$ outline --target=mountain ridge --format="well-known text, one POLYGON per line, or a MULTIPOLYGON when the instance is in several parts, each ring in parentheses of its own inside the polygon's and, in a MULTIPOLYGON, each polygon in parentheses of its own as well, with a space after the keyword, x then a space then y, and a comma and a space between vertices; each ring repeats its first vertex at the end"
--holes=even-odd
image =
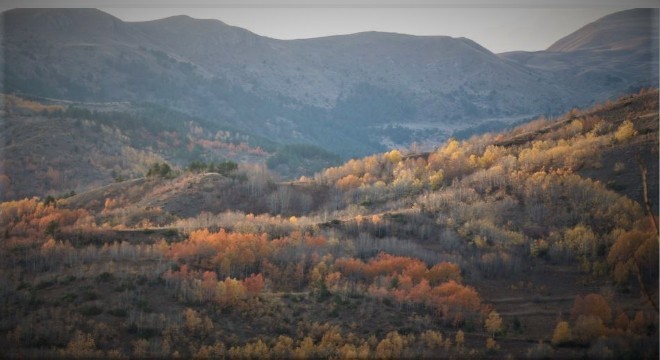
POLYGON ((491 118, 505 119, 504 123, 543 114, 561 113, 575 106, 583 106, 657 83, 657 60, 648 55, 653 49, 640 48, 638 52, 603 51, 514 53, 494 54, 470 39, 444 36, 416 36, 393 33, 369 32, 312 39, 286 40, 271 39, 215 20, 203 20, 182 16, 143 22, 124 22, 99 10, 26 9, 3 12, 3 81, 6 92, 79 101, 148 101, 208 119, 221 119, 244 131, 285 143, 313 143, 347 157, 364 155, 393 146, 406 146, 414 142, 436 144, 449 137, 456 131, 479 126, 491 118), (347 139, 346 143, 328 140, 328 133, 347 139), (418 131, 421 125, 433 131, 418 131), (73 18, 70 22, 56 19, 73 18))
POLYGON ((658 23, 657 18, 659 9, 631 9, 608 15, 598 20, 586 25, 574 32, 560 39, 547 48, 546 51, 563 52, 582 50, 628 50, 633 49, 642 45, 630 40, 630 32, 637 38, 643 38, 645 34, 653 36, 657 39, 658 35, 657 33, 658 23))

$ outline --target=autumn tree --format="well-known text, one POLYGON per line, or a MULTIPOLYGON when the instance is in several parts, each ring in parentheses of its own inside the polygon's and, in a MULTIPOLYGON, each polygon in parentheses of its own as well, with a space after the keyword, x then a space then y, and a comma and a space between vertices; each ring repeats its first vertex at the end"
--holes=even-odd
POLYGON ((582 344, 588 344, 602 336, 606 334, 606 328, 601 318, 596 316, 588 315, 580 315, 576 321, 572 331, 573 337, 576 341, 582 344))
POLYGON ((375 357, 381 359, 400 358, 404 349, 406 345, 404 338, 397 332, 389 332, 383 340, 380 341, 376 348, 375 357))
POLYGON ((357 350, 354 344, 347 343, 337 349, 337 353, 340 358, 345 359, 358 359, 357 350))
POLYGON ((621 234, 611 248, 607 258, 608 263, 613 267, 613 273, 615 280, 619 283, 625 283, 633 274, 639 284, 643 295, 656 312, 658 312, 658 304, 653 289, 657 289, 658 279, 658 238, 655 232, 651 231, 634 230, 621 234))
POLYGON ((133 347, 133 351, 132 356, 136 358, 143 358, 147 357, 148 353, 148 349, 149 343, 146 339, 137 339, 132 342, 133 347))
POLYGON ((637 334, 645 334, 647 330, 650 323, 647 319, 647 317, 643 311, 637 311, 633 319, 629 324, 629 330, 637 334))
POLYGON ((556 346, 568 343, 572 340, 572 336, 570 326, 568 322, 564 321, 560 321, 557 325, 553 333, 552 340, 552 345, 556 346))
POLYGON ((442 347, 444 343, 442 334, 436 331, 432 330, 428 330, 421 334, 421 339, 425 345, 429 349, 438 349, 442 347))
POLYGON ((624 331, 628 330, 629 324, 630 324, 630 320, 628 316, 625 312, 621 312, 615 319, 614 322, 614 326, 619 329, 624 331))
POLYGON ((456 333, 455 338, 455 342, 456 346, 458 349, 462 349, 464 345, 465 339, 464 331, 460 330, 456 333))
POLYGON ((403 157, 400 151, 395 149, 389 152, 384 154, 385 159, 386 159, 393 164, 397 164, 401 161, 403 157))
POLYGON ((315 352, 315 348, 314 341, 311 337, 307 336, 301 340, 298 345, 293 352, 293 358, 300 359, 310 358, 314 357, 315 352))
POLYGON ((428 178, 429 186, 433 192, 434 191, 438 190, 442 187, 444 179, 444 172, 441 170, 437 170, 432 173, 428 178))
POLYGON ((494 337, 496 333, 500 332, 502 329, 502 319, 500 315, 494 310, 489 313, 488 317, 485 321, 484 326, 487 331, 494 337))
POLYGON ((195 332, 200 329, 202 324, 202 320, 197 311, 190 308, 184 309, 185 328, 190 331, 195 332))
POLYGON ((606 299, 601 294, 589 294, 583 297, 579 295, 575 298, 574 304, 571 313, 572 318, 576 319, 580 316, 591 316, 596 317, 605 322, 611 320, 612 314, 611 309, 606 299))
POLYGON ((624 142, 632 138, 636 133, 633 122, 631 120, 627 119, 619 126, 614 135, 614 138, 619 142, 624 142))
POLYGON ((271 349, 271 354, 276 358, 291 358, 291 352, 294 348, 293 342, 294 343, 293 339, 287 336, 283 335, 279 335, 275 341, 273 346, 271 349))
POLYGON ((487 338, 486 341, 486 349, 490 352, 494 352, 498 350, 499 350, 500 346, 499 345, 494 338, 487 338))
POLYGON ((77 330, 74 335, 65 348, 66 349, 61 350, 61 354, 65 357, 70 358, 79 358, 84 359, 97 357, 101 355, 101 352, 96 348, 96 344, 94 338, 90 334, 84 333, 79 330, 77 330))
POLYGON ((248 296, 255 296, 261 293, 265 282, 262 274, 254 274, 242 281, 245 288, 246 292, 248 296))
POLYGON ((239 280, 232 278, 227 277, 224 281, 218 282, 216 288, 216 295, 215 299, 218 304, 222 307, 227 307, 237 305, 240 301, 244 300, 247 294, 247 290, 243 283, 239 280))
POLYGON ((453 280, 457 282, 461 282, 462 280, 461 272, 460 268, 457 264, 445 262, 441 262, 433 266, 428 272, 428 280, 431 285, 436 285, 448 281, 453 280))

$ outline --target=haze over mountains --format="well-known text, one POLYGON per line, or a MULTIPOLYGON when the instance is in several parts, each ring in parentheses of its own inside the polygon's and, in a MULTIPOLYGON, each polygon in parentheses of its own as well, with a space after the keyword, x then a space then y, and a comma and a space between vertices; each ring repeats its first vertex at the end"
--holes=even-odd
POLYGON ((414 142, 437 144, 456 131, 511 122, 543 114, 556 114, 577 106, 584 106, 645 87, 658 85, 658 9, 635 9, 607 16, 558 41, 545 51, 494 54, 469 39, 438 36, 425 37, 373 32, 303 40, 279 40, 263 37, 216 20, 200 20, 179 16, 153 21, 128 23, 95 9, 19 9, 3 12, 2 56, 4 92, 82 102, 149 102, 196 116, 218 126, 228 126, 249 135, 264 137, 278 143, 311 143, 347 157, 358 156, 414 142))

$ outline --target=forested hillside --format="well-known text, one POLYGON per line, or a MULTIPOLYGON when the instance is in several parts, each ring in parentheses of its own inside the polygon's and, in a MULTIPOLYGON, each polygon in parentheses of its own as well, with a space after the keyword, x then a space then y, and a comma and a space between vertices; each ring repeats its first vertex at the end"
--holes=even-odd
MULTIPOLYGON (((296 181, 279 182, 263 164, 194 162, 173 170, 156 158, 139 162, 148 176, 112 182, 82 193, 9 201, 0 204, 0 285, 0 343, 5 357, 97 357, 394 358, 608 358, 658 358, 658 91, 645 89, 640 93, 555 118, 541 118, 506 132, 481 135, 463 141, 450 140, 430 153, 395 150, 347 162, 296 181)), ((63 109, 46 107, 44 114, 63 109)))
POLYGON ((212 122, 150 103, 75 103, 58 100, 24 97, 8 94, 0 94, 3 109, 0 127, 0 200, 14 200, 33 196, 50 195, 55 197, 88 190, 111 182, 142 178, 154 163, 167 164, 177 172, 194 163, 209 163, 227 161, 249 164, 267 164, 276 174, 290 178, 311 174, 326 167, 340 163, 340 157, 316 146, 296 144, 282 145, 271 139, 247 134, 219 121, 212 122))

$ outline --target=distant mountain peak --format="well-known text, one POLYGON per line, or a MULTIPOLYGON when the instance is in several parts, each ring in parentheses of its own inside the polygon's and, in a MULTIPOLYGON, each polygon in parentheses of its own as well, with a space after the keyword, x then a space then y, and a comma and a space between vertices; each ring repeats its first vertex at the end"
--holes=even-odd
POLYGON ((643 46, 658 46, 658 8, 638 8, 615 13, 601 18, 560 39, 550 46, 546 51, 559 52, 566 52, 582 50, 626 50, 643 46))
POLYGON ((228 26, 230 26, 220 20, 216 19, 204 19, 194 18, 190 16, 186 15, 176 15, 160 19, 152 20, 147 22, 155 23, 178 24, 185 25, 193 23, 200 24, 204 23, 209 24, 228 26))
POLYGON ((124 24, 121 20, 100 10, 87 8, 43 8, 31 9, 13 9, 1 13, 5 33, 9 33, 14 31, 44 34, 51 39, 60 37, 64 34, 87 40, 114 37, 113 33, 124 24))
POLYGON ((73 24, 82 22, 86 23, 102 21, 122 22, 121 20, 107 13, 95 8, 18 8, 5 11, 1 13, 4 19, 12 21, 28 21, 32 22, 37 21, 47 22, 52 19, 68 19, 73 24))

